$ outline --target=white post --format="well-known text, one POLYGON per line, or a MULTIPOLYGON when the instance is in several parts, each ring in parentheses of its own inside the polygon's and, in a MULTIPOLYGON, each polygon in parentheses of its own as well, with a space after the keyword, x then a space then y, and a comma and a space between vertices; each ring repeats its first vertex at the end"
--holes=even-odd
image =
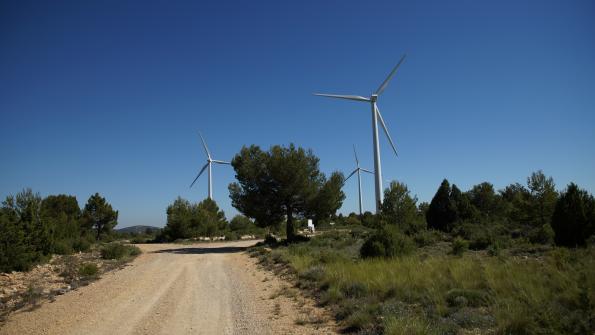
POLYGON ((358 166, 357 174, 358 178, 358 183, 359 201, 359 211, 360 217, 362 214, 362 199, 361 182, 361 178, 360 173, 361 171, 358 166))

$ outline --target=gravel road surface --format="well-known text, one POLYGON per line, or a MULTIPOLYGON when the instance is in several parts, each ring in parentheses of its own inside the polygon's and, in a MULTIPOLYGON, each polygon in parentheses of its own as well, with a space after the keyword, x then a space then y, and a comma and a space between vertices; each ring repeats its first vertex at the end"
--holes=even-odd
POLYGON ((108 273, 92 284, 60 296, 53 302, 44 303, 37 309, 20 311, 10 316, 5 325, 0 328, 0 334, 85 334, 89 335, 154 334, 332 334, 335 326, 326 312, 316 307, 312 301, 300 295, 289 285, 272 274, 258 268, 256 261, 243 252, 245 247, 252 245, 253 241, 195 244, 191 245, 159 244, 139 245, 144 252, 124 269, 108 273))

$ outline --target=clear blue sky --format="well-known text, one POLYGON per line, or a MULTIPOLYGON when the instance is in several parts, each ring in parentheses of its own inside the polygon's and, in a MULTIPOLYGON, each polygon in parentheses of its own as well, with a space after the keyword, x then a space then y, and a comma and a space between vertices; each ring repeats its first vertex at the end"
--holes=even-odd
MULTIPOLYGON (((347 173, 354 167, 352 144, 357 146, 363 167, 373 168, 370 111, 366 104, 313 97, 313 91, 367 95, 377 88, 404 51, 408 57, 378 103, 399 150, 398 159, 392 154, 386 138, 381 134, 384 179, 404 181, 420 200, 429 201, 444 177, 465 190, 487 179, 499 188, 514 182, 524 183, 530 172, 540 169, 552 176, 561 190, 572 180, 593 193, 595 189, 595 11, 594 1, 395 1, 377 2, 319 1, 217 1, 213 2, 137 1, 0 1, 0 198, 28 187, 44 195, 63 193, 76 195, 82 207, 91 193, 100 192, 120 211, 120 227, 139 224, 164 225, 166 207, 179 195, 196 202, 207 197, 206 176, 192 189, 187 188, 205 161, 197 132, 201 129, 215 158, 229 160, 245 145, 295 144, 313 149, 326 174, 338 169, 347 173)), ((235 177, 230 166, 214 166, 214 197, 229 217, 237 212, 230 205, 227 186, 235 177)), ((355 179, 344 187, 347 197, 340 212, 356 211, 357 192, 355 179)), ((373 208, 373 177, 364 176, 365 210, 373 208)))

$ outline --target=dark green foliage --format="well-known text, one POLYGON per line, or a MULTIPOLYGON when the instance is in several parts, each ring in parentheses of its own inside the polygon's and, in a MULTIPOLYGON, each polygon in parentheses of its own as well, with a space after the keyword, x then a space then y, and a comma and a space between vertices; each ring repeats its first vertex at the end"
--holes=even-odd
POLYGON ((444 179, 433 198, 426 214, 426 220, 429 228, 449 232, 452 230, 454 222, 456 221, 457 217, 456 207, 451 200, 450 196, 451 190, 448 180, 444 179))
POLYGON ((192 204, 187 200, 178 197, 167 209, 167 224, 156 239, 163 241, 173 241, 178 239, 182 239, 202 236, 209 237, 224 235, 228 227, 224 212, 220 210, 216 202, 208 198, 197 204, 192 204))
POLYGON ((556 204, 552 219, 552 227, 555 233, 555 244, 572 247, 581 246, 585 245, 586 241, 595 231, 594 213, 595 209, 595 201, 592 195, 588 194, 585 190, 579 189, 576 184, 571 183, 561 195, 556 204))
POLYGON ((99 240, 103 236, 108 235, 113 231, 113 227, 117 225, 118 211, 114 211, 111 205, 106 200, 97 193, 96 193, 88 199, 82 214, 82 218, 83 226, 87 229, 94 230, 96 239, 99 240))
POLYGON ((553 178, 545 176, 541 170, 539 170, 527 178, 527 185, 530 192, 531 200, 528 207, 528 212, 530 224, 535 227, 541 227, 550 223, 557 199, 558 195, 555 189, 553 178))
POLYGON ((52 250, 52 245, 51 236, 48 227, 43 221, 40 214, 41 202, 41 198, 38 194, 34 194, 30 189, 26 189, 14 196, 9 195, 3 203, 0 215, 0 270, 4 272, 14 270, 28 270, 32 264, 45 260, 52 250))
POLYGON ((141 252, 139 248, 135 246, 122 244, 122 243, 115 242, 104 245, 100 250, 103 259, 121 259, 127 257, 136 256, 140 254, 141 252))
POLYGON ((417 198, 411 196, 409 191, 406 185, 394 180, 384 192, 384 201, 381 208, 382 218, 386 223, 395 225, 404 232, 408 234, 412 234, 426 228, 423 223, 423 219, 418 213, 417 204, 417 198))
MULTIPOLYGON (((90 241, 96 239, 90 234, 92 225, 87 220, 83 220, 77 200, 74 196, 62 195, 51 195, 42 200, 38 194, 34 194, 30 189, 26 189, 14 196, 8 196, 0 209, 0 272, 28 270, 33 264, 46 261, 52 253, 59 254, 69 254, 76 251, 88 251, 90 247, 90 241)), ((87 208, 87 219, 92 218, 91 212, 98 213, 87 208)), ((111 208, 102 197, 104 207, 111 208)), ((106 227, 102 229, 104 235, 110 230, 106 227)), ((94 203, 93 199, 98 195, 90 198, 90 203, 94 203)))
POLYGON ((456 255, 462 255, 469 247, 469 242, 459 237, 457 237, 453 240, 452 245, 452 247, 451 254, 456 255))
POLYGON ((414 242, 407 236, 394 227, 387 226, 380 229, 365 241, 360 250, 360 254, 362 258, 379 257, 394 257, 409 254, 414 248, 414 242))
POLYGON ((319 169, 319 159, 311 152, 290 144, 290 147, 274 146, 267 152, 262 151, 258 146, 243 147, 232 161, 238 182, 229 185, 230 196, 233 206, 245 215, 255 219, 260 226, 277 226, 285 220, 287 239, 292 242, 296 237, 294 230, 294 214, 299 218, 309 214, 319 220, 330 217, 341 205, 344 195, 340 188, 343 178, 342 174, 334 173, 328 181, 325 176, 319 169))
POLYGON ((502 209, 500 196, 496 193, 492 184, 487 182, 483 182, 483 183, 473 186, 471 190, 467 192, 470 201, 473 206, 478 210, 482 217, 487 218, 494 217, 500 215, 502 209))

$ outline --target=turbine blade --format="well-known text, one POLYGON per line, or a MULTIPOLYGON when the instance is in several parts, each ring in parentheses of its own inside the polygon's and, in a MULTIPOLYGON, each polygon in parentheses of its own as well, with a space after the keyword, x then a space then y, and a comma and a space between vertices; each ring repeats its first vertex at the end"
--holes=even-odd
POLYGON ((375 173, 371 171, 363 168, 360 168, 361 171, 366 172, 372 174, 373 174, 375 173))
POLYGON ((357 169, 355 169, 344 181, 344 183, 359 170, 357 169))
POLYGON ((380 121, 382 127, 391 145, 396 156, 398 156, 396 148, 390 135, 387 128, 385 123, 379 110, 377 106, 374 107, 376 107, 375 110, 377 114, 380 121))
POLYGON ((356 166, 359 167, 359 162, 356 151, 355 146, 354 144, 353 146, 354 154, 356 162, 356 166))
POLYGON ((201 133, 199 132, 200 137, 202 141, 202 143, 208 158, 211 159, 211 156, 205 141, 201 133))
POLYGON ((398 63, 393 69, 388 76, 380 86, 377 90, 375 94, 378 95, 382 94, 389 82, 392 78, 396 72, 397 70, 404 60, 406 56, 406 54, 404 54, 398 63))
POLYGON ((212 162, 220 164, 226 164, 231 165, 231 163, 226 161, 216 160, 212 160, 212 162))
POLYGON ((205 170, 208 167, 209 163, 206 163, 200 171, 190 186, 190 188, 192 187, 201 175, 205 170))
POLYGON ((335 98, 351 100, 368 102, 371 100, 369 99, 361 96, 349 95, 344 95, 326 94, 314 93, 314 95, 318 96, 335 98))

